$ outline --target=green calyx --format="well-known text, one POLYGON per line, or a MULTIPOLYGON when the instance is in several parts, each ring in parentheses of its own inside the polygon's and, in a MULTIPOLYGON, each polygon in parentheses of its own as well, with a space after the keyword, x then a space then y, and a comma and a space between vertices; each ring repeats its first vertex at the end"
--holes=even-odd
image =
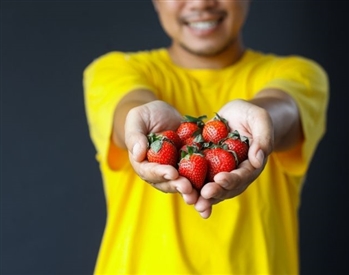
POLYGON ((183 118, 183 122, 188 122, 195 123, 199 126, 202 127, 204 124, 203 120, 207 118, 207 116, 205 115, 197 117, 195 117, 188 115, 184 115, 183 118))
POLYGON ((150 145, 148 145, 153 151, 157 153, 162 147, 162 145, 165 140, 173 144, 172 141, 171 141, 165 137, 161 135, 158 135, 154 133, 151 133, 147 135, 148 143, 150 145))
POLYGON ((186 148, 187 150, 186 151, 184 150, 181 151, 181 155, 180 157, 181 159, 186 158, 188 159, 191 155, 195 154, 199 154, 202 155, 202 154, 198 148, 196 147, 198 146, 193 146, 187 145, 186 148))
POLYGON ((243 142, 247 144, 248 145, 249 145, 249 141, 248 137, 241 135, 240 134, 238 131, 239 130, 233 130, 235 131, 231 132, 228 134, 228 138, 237 139, 241 140, 241 142, 243 142))
POLYGON ((223 122, 226 126, 229 130, 229 128, 228 122, 225 118, 221 117, 218 113, 215 113, 215 115, 214 120, 218 120, 223 122))

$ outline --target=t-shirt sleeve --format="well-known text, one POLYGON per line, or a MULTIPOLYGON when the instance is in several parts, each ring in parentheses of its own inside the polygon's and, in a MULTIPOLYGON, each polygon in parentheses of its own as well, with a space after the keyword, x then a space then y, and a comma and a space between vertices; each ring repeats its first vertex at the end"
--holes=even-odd
MULTIPOLYGON (((83 72, 83 81, 85 108, 90 135, 97 152, 96 156, 98 161, 107 161, 110 148, 110 144, 114 110, 119 101, 129 92, 136 89, 145 89, 152 90, 152 87, 148 84, 146 79, 134 62, 131 62, 129 54, 118 52, 111 52, 100 57, 93 61, 83 72)), ((117 151, 114 145, 112 149, 117 151)))
POLYGON ((287 172, 291 174, 300 176, 304 175, 309 166, 311 160, 318 145, 326 130, 327 109, 329 97, 329 83, 327 75, 323 68, 318 64, 311 60, 295 56, 282 60, 275 71, 272 80, 268 82, 264 88, 278 88, 286 92, 292 96, 296 102, 299 109, 301 118, 304 135, 304 141, 293 149, 288 151, 279 152, 275 154, 276 158, 285 170, 287 172))

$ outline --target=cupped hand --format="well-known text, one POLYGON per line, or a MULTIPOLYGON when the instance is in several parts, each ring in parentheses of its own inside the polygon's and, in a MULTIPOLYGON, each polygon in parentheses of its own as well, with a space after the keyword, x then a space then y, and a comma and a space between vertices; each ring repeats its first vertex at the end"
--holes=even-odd
POLYGON ((267 156, 272 152, 274 145, 274 130, 272 121, 267 111, 264 109, 254 104, 244 100, 233 100, 222 107, 218 114, 223 117, 228 121, 231 130, 238 130, 240 134, 248 137, 250 146, 249 151, 248 158, 254 168, 260 168, 263 164, 263 156, 267 156))
POLYGON ((150 133, 158 133, 167 130, 173 130, 177 129, 182 119, 182 117, 177 110, 168 104, 159 100, 157 100, 134 108, 130 110, 126 118, 125 125, 125 143, 129 153, 130 162, 136 172, 142 179, 150 184, 155 188, 166 193, 180 193, 187 204, 194 204, 198 198, 198 192, 194 189, 189 181, 185 178, 180 176, 176 168, 169 165, 162 165, 155 163, 151 163, 146 160, 146 154, 148 147, 148 142, 147 135, 150 133))
POLYGON ((210 182, 205 185, 200 192, 200 196, 195 204, 195 208, 203 218, 208 218, 211 214, 213 205, 228 199, 234 198, 244 192, 253 181, 260 175, 264 168, 267 160, 268 155, 272 152, 274 144, 274 131, 272 122, 270 116, 264 109, 244 100, 235 100, 224 105, 218 113, 219 115, 227 120, 231 130, 238 130, 240 134, 248 137, 250 146, 247 160, 243 161, 236 169, 230 172, 222 172, 217 174, 214 178, 214 182, 210 182))

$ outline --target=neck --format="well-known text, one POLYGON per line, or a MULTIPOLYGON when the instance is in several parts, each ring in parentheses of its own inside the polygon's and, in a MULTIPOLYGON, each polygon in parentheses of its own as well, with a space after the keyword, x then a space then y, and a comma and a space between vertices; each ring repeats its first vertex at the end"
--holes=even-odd
POLYGON ((241 40, 241 37, 239 39, 220 52, 214 55, 203 55, 194 53, 175 43, 172 43, 168 50, 170 56, 173 62, 177 65, 181 67, 193 69, 221 69, 232 65, 240 59, 243 54, 245 49, 241 40))

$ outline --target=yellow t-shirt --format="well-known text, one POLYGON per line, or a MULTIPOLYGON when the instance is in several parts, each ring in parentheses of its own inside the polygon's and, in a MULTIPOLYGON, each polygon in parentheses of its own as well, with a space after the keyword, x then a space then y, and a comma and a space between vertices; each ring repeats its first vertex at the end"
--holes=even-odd
POLYGON ((299 263, 298 254, 298 223, 297 218, 302 182, 316 147, 325 132, 326 114, 328 99, 328 78, 322 68, 313 61, 298 56, 282 57, 261 53, 248 49, 237 63, 221 70, 181 68, 172 63, 166 49, 133 53, 111 52, 95 60, 84 72, 85 103, 91 137, 95 146, 104 184, 107 206, 107 221, 94 274, 281 274, 298 274, 299 263), (143 181, 136 175, 128 161, 128 155, 125 151, 110 145, 110 140, 114 108, 120 99, 128 92, 137 88, 145 88, 154 92, 158 98, 176 107, 180 113, 195 116, 206 115, 211 118, 225 103, 236 98, 251 99, 260 90, 268 87, 279 88, 291 94, 297 102, 301 115, 305 137, 304 143, 287 152, 273 153, 260 177, 241 195, 214 206, 212 216, 206 220, 201 218, 192 206, 186 205, 179 194, 164 194, 143 181))

